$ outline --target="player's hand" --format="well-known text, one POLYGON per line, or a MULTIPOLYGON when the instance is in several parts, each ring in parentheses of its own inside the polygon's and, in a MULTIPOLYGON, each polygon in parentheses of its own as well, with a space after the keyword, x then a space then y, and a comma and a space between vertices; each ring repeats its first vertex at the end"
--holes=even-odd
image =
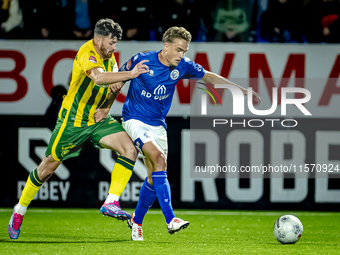
POLYGON ((254 91, 251 93, 254 95, 252 95, 255 102, 261 103, 260 102, 262 101, 259 95, 259 94, 254 91))
POLYGON ((95 121, 96 122, 100 122, 106 118, 108 116, 109 112, 110 109, 108 108, 99 108, 97 109, 96 110, 94 115, 95 121))
POLYGON ((122 88, 124 84, 123 82, 120 82, 116 83, 110 84, 110 91, 114 94, 118 94, 120 93, 122 88))
MULTIPOLYGON (((254 101, 260 103, 262 101, 259 95, 259 94, 254 91, 252 91, 252 94, 254 101)), ((248 90, 247 89, 243 89, 243 94, 246 95, 248 94, 248 90)))
POLYGON ((143 60, 141 61, 132 69, 131 74, 132 78, 135 78, 139 76, 141 74, 150 72, 149 71, 149 67, 143 63, 148 62, 148 60, 143 60))

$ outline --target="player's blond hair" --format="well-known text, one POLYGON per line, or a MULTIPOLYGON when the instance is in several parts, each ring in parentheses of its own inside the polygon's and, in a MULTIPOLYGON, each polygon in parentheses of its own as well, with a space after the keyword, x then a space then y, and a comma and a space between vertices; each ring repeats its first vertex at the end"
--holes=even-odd
POLYGON ((192 37, 189 31, 188 31, 183 27, 179 27, 175 26, 170 28, 163 34, 162 42, 163 40, 163 43, 174 43, 174 40, 177 39, 183 39, 187 41, 187 42, 191 42, 191 39, 192 37))

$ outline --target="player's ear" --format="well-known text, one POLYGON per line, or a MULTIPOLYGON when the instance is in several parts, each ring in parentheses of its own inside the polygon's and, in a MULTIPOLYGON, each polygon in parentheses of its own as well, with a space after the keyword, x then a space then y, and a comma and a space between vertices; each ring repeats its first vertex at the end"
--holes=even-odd
POLYGON ((102 39, 100 36, 96 36, 95 38, 94 36, 94 40, 96 44, 100 44, 102 39))

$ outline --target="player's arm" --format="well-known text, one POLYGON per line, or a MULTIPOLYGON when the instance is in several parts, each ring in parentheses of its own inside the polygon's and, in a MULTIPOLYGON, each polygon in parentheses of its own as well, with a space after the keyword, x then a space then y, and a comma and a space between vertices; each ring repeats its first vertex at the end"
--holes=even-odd
MULTIPOLYGON (((235 86, 242 90, 243 94, 246 95, 247 95, 247 89, 240 86, 219 75, 216 74, 208 71, 205 71, 205 73, 202 79, 204 82, 214 84, 226 84, 235 86)), ((261 98, 260 98, 259 94, 253 91, 253 96, 255 101, 261 102, 261 98)))
POLYGON ((99 122, 106 118, 109 113, 111 107, 113 103, 117 97, 120 92, 121 88, 123 87, 124 83, 120 82, 117 83, 109 85, 111 86, 115 86, 116 89, 113 92, 110 87, 110 90, 108 96, 106 100, 100 108, 96 109, 94 116, 96 122, 99 122))
POLYGON ((143 60, 136 64, 134 68, 130 71, 116 72, 106 72, 100 67, 93 68, 89 70, 87 70, 87 74, 95 83, 99 85, 110 84, 123 81, 129 80, 138 77, 140 74, 149 72, 149 70, 148 66, 143 63, 148 62, 148 60, 143 60))

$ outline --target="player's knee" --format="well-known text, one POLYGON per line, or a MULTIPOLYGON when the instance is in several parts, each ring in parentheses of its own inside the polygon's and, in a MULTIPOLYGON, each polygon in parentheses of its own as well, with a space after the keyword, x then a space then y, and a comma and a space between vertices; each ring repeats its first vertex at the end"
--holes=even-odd
POLYGON ((155 153, 154 158, 154 162, 156 166, 155 168, 157 168, 154 170, 162 171, 166 171, 167 167, 166 157, 165 156, 162 152, 158 151, 159 152, 155 153))
POLYGON ((132 144, 128 143, 130 144, 124 144, 121 148, 117 150, 121 156, 128 158, 134 161, 136 161, 138 154, 138 152, 135 146, 131 143, 132 144))
POLYGON ((136 147, 134 146, 133 145, 131 151, 133 159, 136 160, 138 155, 138 151, 136 147))
POLYGON ((130 159, 134 161, 136 161, 138 154, 138 152, 136 148, 132 143, 131 145, 129 145, 124 148, 124 152, 122 153, 121 154, 121 155, 130 159))
POLYGON ((60 164, 60 162, 55 160, 49 156, 50 157, 44 157, 42 161, 37 168, 38 176, 41 180, 44 180, 53 174, 60 164))

